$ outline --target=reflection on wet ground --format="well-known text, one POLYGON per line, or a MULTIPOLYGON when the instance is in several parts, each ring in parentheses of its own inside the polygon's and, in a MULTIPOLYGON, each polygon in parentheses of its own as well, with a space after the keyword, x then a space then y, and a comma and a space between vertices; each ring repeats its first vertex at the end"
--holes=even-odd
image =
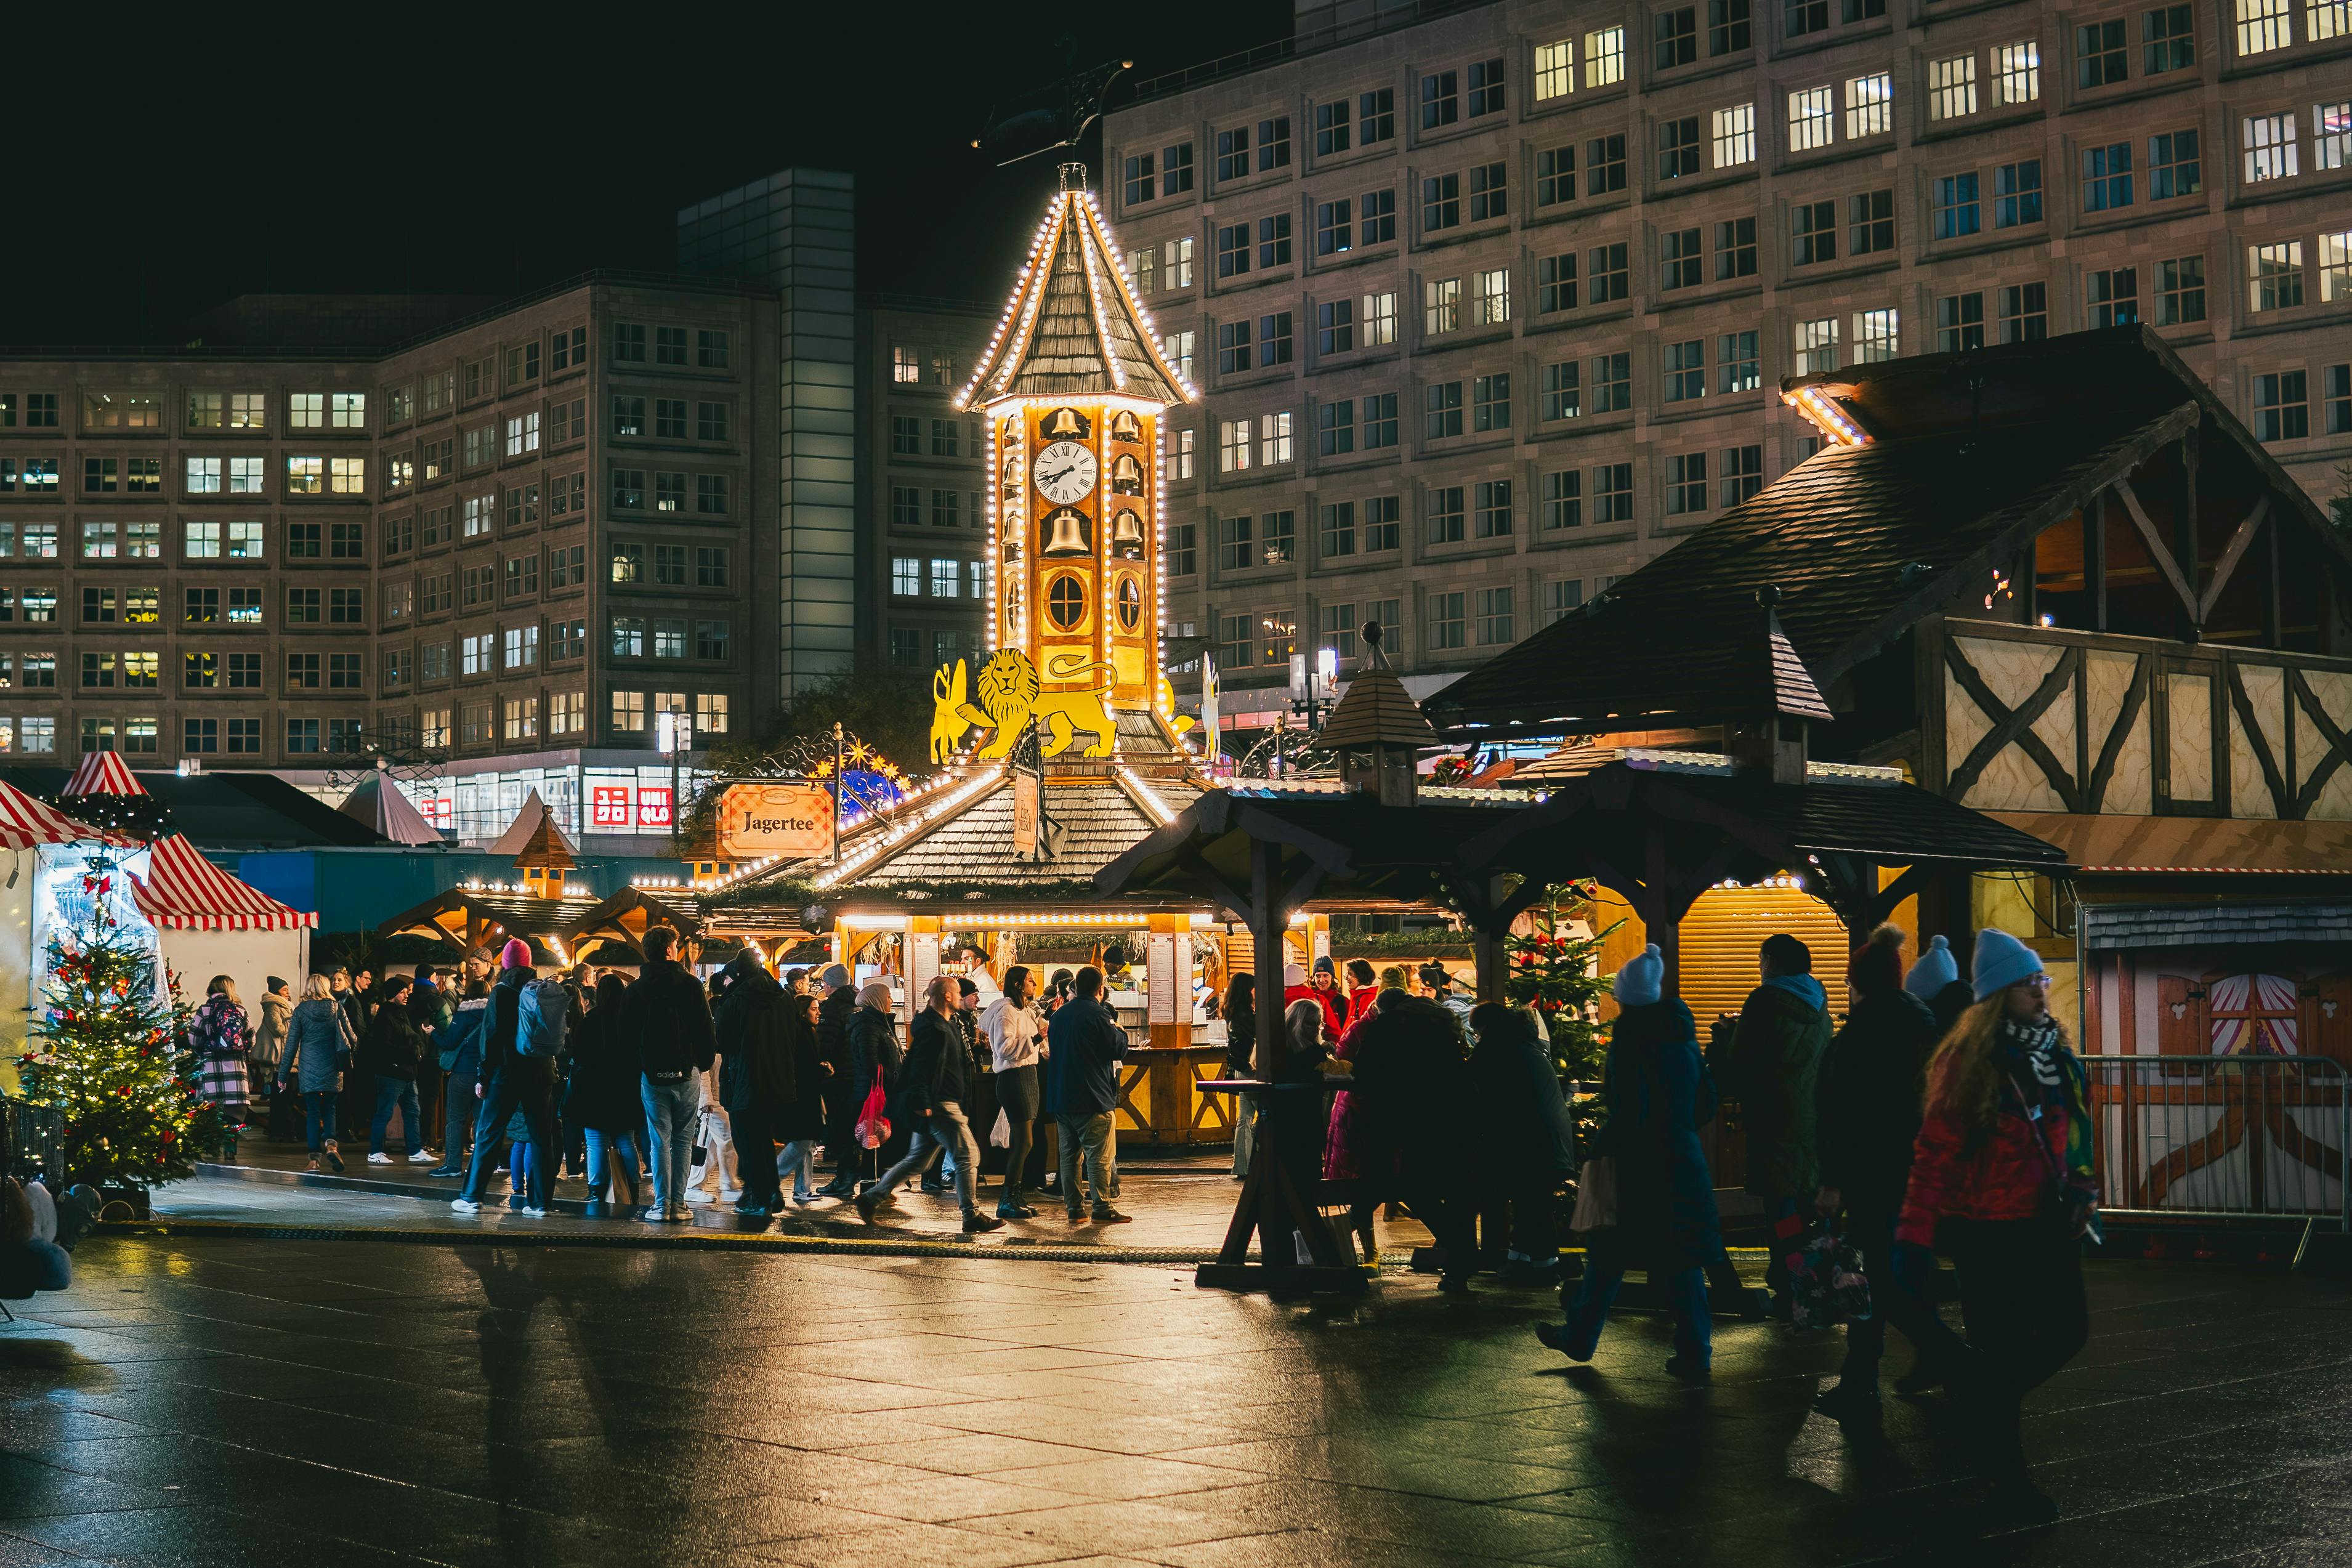
POLYGON ((1570 1371, 1528 1333, 1550 1300, 1492 1288, 1464 1302, 1393 1270, 1364 1302, 1287 1305, 1195 1290, 1185 1268, 1137 1265, 109 1235, 84 1243, 76 1289, 26 1304, 0 1334, 0 1568, 92 1559, 143 1563, 858 1564, 1439 1564, 2127 1563, 2129 1568, 2352 1562, 2352 1368, 2342 1287, 2189 1266, 2095 1265, 2093 1348, 2032 1404, 2028 1445, 2071 1517, 2053 1531, 1978 1539, 1937 1402, 1889 1402, 1883 1436, 1861 1442, 1811 1411, 1811 1394, 1835 1373, 1837 1342, 1759 1323, 1720 1326, 1715 1386, 1685 1391, 1664 1379, 1665 1323, 1631 1315, 1591 1369, 1570 1371))

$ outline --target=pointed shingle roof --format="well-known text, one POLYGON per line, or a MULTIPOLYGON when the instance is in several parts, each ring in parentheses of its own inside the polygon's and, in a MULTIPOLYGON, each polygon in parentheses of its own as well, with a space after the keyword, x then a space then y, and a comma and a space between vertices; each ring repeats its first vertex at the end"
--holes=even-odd
POLYGON ((1165 405, 1191 401, 1193 391, 1160 351, 1150 318, 1130 293, 1121 259, 1090 194, 1076 177, 1084 172, 1072 164, 1049 207, 1000 325, 959 405, 969 409, 1008 396, 1129 396, 1165 405))

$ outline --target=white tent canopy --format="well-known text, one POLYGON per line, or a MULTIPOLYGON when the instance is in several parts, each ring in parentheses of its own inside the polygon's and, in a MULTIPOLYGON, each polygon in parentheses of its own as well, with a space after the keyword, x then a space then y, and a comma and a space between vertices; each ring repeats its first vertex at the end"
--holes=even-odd
POLYGON ((427 822, 387 773, 378 771, 362 779, 337 809, 366 826, 394 843, 406 845, 442 844, 445 837, 427 822))

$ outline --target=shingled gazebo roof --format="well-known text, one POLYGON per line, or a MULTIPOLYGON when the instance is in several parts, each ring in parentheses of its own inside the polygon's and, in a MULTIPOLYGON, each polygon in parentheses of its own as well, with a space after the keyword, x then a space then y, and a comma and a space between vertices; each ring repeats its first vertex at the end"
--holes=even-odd
POLYGON ((1082 166, 1065 165, 1063 188, 1054 196, 992 342, 959 403, 971 408, 1005 397, 1134 397, 1164 406, 1192 400, 1192 389, 1160 351, 1148 315, 1131 295, 1118 253, 1082 179, 1082 166))

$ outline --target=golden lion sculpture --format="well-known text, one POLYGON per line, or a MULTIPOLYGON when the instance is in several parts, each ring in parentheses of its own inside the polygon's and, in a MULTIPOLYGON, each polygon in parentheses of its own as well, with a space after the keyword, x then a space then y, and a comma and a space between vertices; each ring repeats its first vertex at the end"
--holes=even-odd
MULTIPOLYGON (((1082 691, 1043 693, 1037 666, 1020 649, 1003 648, 992 655, 971 679, 971 700, 965 700, 966 667, 962 661, 934 675, 933 761, 946 761, 971 726, 993 731, 979 757, 998 760, 1007 755, 1033 721, 1039 726, 1042 754, 1057 755, 1070 747, 1080 731, 1094 737, 1080 754, 1093 759, 1112 756, 1116 726, 1105 701, 1112 681, 1082 691)), ((1087 661, 1083 655, 1065 653, 1048 657, 1050 678, 1060 681, 1111 673, 1109 664, 1087 661)))

